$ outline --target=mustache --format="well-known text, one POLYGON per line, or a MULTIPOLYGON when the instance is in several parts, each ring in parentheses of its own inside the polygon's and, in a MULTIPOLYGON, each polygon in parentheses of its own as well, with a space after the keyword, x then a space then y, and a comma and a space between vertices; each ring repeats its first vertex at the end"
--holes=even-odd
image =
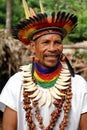
POLYGON ((60 57, 61 53, 57 52, 48 52, 44 53, 43 57, 53 56, 58 57, 60 57))

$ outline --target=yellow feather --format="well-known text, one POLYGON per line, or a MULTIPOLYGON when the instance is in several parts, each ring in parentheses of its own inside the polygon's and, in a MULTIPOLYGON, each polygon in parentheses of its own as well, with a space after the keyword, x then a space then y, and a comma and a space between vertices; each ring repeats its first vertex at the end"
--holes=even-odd
POLYGON ((44 13, 44 8, 42 4, 41 0, 39 0, 40 7, 41 11, 41 13, 44 13))
POLYGON ((22 0, 25 13, 26 18, 27 20, 30 16, 30 13, 27 5, 26 0, 22 0))

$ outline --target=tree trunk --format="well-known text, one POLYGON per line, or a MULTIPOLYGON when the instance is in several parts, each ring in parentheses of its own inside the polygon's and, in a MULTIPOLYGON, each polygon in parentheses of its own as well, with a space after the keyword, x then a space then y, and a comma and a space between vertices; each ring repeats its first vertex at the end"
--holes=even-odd
POLYGON ((12 0, 7 0, 6 15, 6 31, 5 32, 6 36, 9 36, 11 32, 11 10, 12 4, 12 0))
POLYGON ((67 45, 64 45, 64 48, 67 49, 87 49, 87 41, 82 42, 84 43, 79 43, 67 45))

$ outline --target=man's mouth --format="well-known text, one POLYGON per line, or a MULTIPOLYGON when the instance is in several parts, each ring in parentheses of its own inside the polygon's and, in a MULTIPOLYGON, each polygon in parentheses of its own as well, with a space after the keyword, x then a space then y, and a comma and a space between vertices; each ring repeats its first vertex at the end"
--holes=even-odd
POLYGON ((45 54, 44 57, 51 58, 49 57, 53 58, 57 58, 61 55, 57 54, 45 54))
POLYGON ((57 60, 58 59, 58 55, 46 55, 43 57, 49 60, 57 60))
POLYGON ((56 55, 45 55, 45 57, 59 57, 56 55))

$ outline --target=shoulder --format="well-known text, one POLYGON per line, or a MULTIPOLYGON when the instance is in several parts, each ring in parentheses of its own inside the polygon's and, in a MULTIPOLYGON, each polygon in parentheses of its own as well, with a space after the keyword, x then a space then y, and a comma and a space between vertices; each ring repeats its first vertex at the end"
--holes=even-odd
POLYGON ((82 76, 75 74, 75 77, 72 77, 72 82, 77 82, 78 83, 79 82, 83 84, 87 82, 86 81, 82 76))
POLYGON ((72 86, 73 90, 74 90, 77 91, 75 90, 82 92, 86 92, 87 94, 87 83, 85 79, 81 76, 76 74, 75 77, 72 77, 72 86))
POLYGON ((23 80, 23 76, 24 70, 25 72, 27 68, 28 70, 31 69, 31 64, 28 65, 25 65, 20 67, 19 70, 20 71, 14 74, 14 75, 10 77, 7 83, 7 84, 11 84, 16 85, 14 84, 18 85, 16 84, 21 84, 23 80))
POLYGON ((22 83, 22 77, 23 79, 22 72, 17 72, 19 73, 16 73, 12 76, 10 77, 6 84, 6 86, 9 85, 14 86, 22 83))
POLYGON ((22 84, 23 80, 22 79, 22 72, 19 72, 15 74, 9 78, 9 79, 2 90, 1 95, 1 96, 4 95, 9 95, 10 97, 11 93, 14 97, 14 95, 18 96, 17 95, 20 91, 22 84))

